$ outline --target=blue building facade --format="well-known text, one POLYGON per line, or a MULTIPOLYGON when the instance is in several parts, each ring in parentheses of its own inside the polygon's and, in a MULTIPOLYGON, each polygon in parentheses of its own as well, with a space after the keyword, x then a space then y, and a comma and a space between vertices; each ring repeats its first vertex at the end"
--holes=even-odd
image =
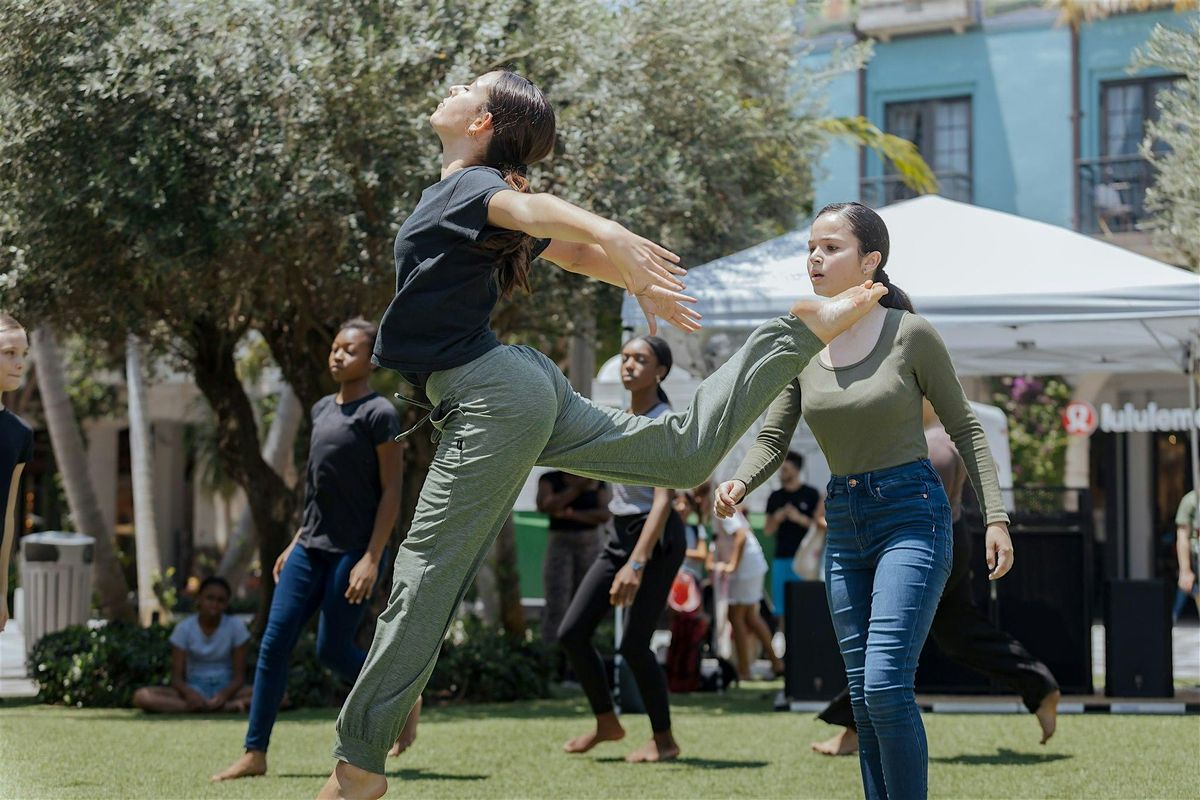
MULTIPOLYGON (((862 115, 884 130, 914 141, 939 178, 941 195, 1112 239, 1115 243, 1149 252, 1149 239, 1136 228, 1144 216, 1141 203, 1152 171, 1138 153, 1146 120, 1154 115, 1154 95, 1178 76, 1129 69, 1136 50, 1145 44, 1156 24, 1184 28, 1196 17, 1167 9, 1115 15, 1071 28, 1040 0, 927 0, 917 3, 894 0, 829 0, 809 7, 808 32, 814 47, 807 59, 824 60, 831 49, 865 38, 873 39, 873 54, 864 71, 835 81, 827 100, 828 113, 839 116, 862 115)), ((879 157, 839 143, 826 155, 815 183, 815 205, 855 198, 881 206, 911 195, 879 157)))

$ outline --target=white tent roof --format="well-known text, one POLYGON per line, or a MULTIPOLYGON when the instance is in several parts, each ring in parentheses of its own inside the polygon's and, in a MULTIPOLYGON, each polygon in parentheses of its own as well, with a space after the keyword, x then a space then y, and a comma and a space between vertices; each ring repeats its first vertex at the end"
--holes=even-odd
MULTIPOLYGON (((1182 371, 1187 345, 1200 326, 1200 276, 1063 228, 935 196, 923 196, 879 209, 892 237, 888 273, 943 335, 961 374, 1079 373, 1093 371, 1182 371)), ((687 291, 698 298, 705 330, 689 337, 662 325, 675 349, 677 362, 703 375, 712 370, 762 321, 785 312, 798 297, 812 296, 806 268, 808 228, 804 228, 688 271, 687 291)), ((640 329, 645 325, 638 306, 627 297, 623 311, 624 322, 640 329)))

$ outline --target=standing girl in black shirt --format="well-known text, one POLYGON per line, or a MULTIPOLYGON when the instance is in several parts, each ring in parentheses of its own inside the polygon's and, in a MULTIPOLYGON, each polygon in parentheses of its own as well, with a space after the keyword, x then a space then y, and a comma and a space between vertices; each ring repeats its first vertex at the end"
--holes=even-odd
POLYGON ((319 661, 347 682, 355 681, 366 655, 353 641, 399 511, 401 472, 401 445, 393 440, 400 430, 399 415, 390 401, 374 393, 369 386, 371 352, 377 332, 374 325, 358 318, 344 323, 332 344, 327 365, 340 390, 321 399, 311 409, 312 432, 305 482, 305 505, 301 527, 274 565, 275 589, 257 660, 244 754, 212 780, 219 781, 266 774, 266 753, 275 719, 286 689, 290 656, 303 627, 319 609, 317 652, 319 661))

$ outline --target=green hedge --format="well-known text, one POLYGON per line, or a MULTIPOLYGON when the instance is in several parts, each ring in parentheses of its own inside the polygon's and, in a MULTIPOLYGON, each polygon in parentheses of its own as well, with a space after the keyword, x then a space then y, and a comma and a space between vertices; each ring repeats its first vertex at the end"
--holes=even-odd
MULTIPOLYGON (((170 626, 157 625, 145 628, 125 623, 112 623, 95 629, 77 625, 45 636, 32 648, 28 661, 29 674, 38 686, 38 697, 43 703, 91 707, 129 707, 136 688, 149 685, 169 685, 171 668, 170 626)), ((434 700, 502 701, 548 697, 552 669, 538 641, 513 641, 502 632, 484 626, 473 619, 455 624, 425 693, 434 700)), ((348 688, 316 659, 315 633, 310 627, 300 638, 290 660, 287 691, 292 707, 320 707, 340 704, 348 688)), ((248 657, 247 678, 252 680, 258 645, 254 640, 248 657)))
POLYGON ((549 697, 553 665, 540 642, 529 636, 522 640, 511 638, 501 629, 486 626, 473 616, 454 623, 445 641, 437 664, 424 693, 427 698, 437 701, 501 702, 549 697))

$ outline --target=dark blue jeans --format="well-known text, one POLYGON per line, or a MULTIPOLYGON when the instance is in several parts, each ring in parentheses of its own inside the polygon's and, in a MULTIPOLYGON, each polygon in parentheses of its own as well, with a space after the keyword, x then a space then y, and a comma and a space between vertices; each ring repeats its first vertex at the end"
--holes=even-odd
POLYGON ((274 593, 257 660, 245 749, 266 752, 279 707, 286 690, 290 657, 302 630, 317 610, 321 611, 317 636, 317 653, 319 661, 348 683, 355 682, 367 654, 352 641, 368 602, 352 605, 345 598, 350 572, 363 554, 362 550, 339 554, 297 545, 287 559, 274 593))
POLYGON ((908 800, 927 797, 928 750, 924 729, 914 695, 915 668, 952 566, 953 555, 951 511, 939 477, 927 459, 912 463, 858 475, 834 476, 827 486, 826 515, 828 526, 825 567, 827 593, 834 626, 847 671, 852 706, 860 740, 859 751, 865 797, 869 800, 908 800))

